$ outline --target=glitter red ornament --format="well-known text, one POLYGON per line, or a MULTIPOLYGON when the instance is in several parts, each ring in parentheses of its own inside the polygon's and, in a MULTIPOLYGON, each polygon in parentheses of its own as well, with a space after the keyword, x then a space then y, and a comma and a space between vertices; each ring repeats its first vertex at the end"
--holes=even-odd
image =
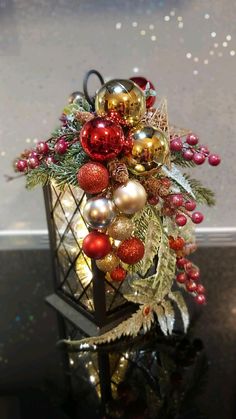
POLYGON ((77 174, 77 178, 79 186, 88 194, 95 194, 99 193, 103 190, 106 189, 109 183, 109 175, 108 171, 105 166, 100 163, 96 162, 88 162, 82 166, 79 170, 77 174))
POLYGON ((108 235, 96 231, 92 231, 85 237, 82 244, 82 248, 85 254, 89 257, 95 259, 101 259, 105 257, 112 249, 112 247, 108 235))
POLYGON ((119 266, 115 268, 110 274, 111 279, 116 282, 122 282, 125 278, 127 273, 123 267, 119 266))
POLYGON ((112 121, 101 117, 96 117, 85 124, 82 128, 80 134, 80 138, 81 144, 85 152, 89 155, 92 160, 100 161, 100 162, 115 158, 121 151, 123 147, 124 141, 124 134, 122 128, 118 125, 112 121))
POLYGON ((137 263, 138 262, 143 258, 145 250, 144 246, 142 242, 139 238, 133 237, 131 238, 123 241, 118 248, 117 252, 117 256, 125 263, 132 265, 137 263))
MULTIPOLYGON (((136 76, 138 77, 133 77, 129 79, 136 83, 144 92, 145 90, 148 82, 149 84, 151 89, 155 91, 155 88, 152 82, 151 82, 145 78, 140 76, 136 76)), ((153 106, 155 102, 156 98, 156 96, 150 96, 146 98, 146 107, 149 108, 153 106)))

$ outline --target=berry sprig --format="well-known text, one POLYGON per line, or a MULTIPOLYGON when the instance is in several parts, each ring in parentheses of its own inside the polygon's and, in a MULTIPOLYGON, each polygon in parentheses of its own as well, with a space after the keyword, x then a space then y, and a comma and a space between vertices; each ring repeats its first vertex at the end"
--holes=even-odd
POLYGON ((177 153, 181 153, 182 157, 187 161, 191 161, 197 165, 200 165, 204 163, 207 158, 208 162, 211 166, 215 166, 219 165, 221 160, 219 155, 215 154, 210 154, 208 147, 199 144, 199 139, 197 135, 192 133, 187 135, 183 143, 181 137, 175 137, 171 140, 170 144, 170 148, 172 152, 177 153))
POLYGON ((200 270, 190 261, 186 258, 182 257, 177 259, 177 265, 178 271, 176 277, 176 282, 184 287, 187 292, 188 292, 193 296, 196 303, 201 304, 206 304, 205 288, 202 284, 198 282, 200 278, 200 270))
POLYGON ((183 194, 179 193, 177 194, 170 194, 165 197, 165 201, 163 207, 163 215, 175 217, 175 221, 178 226, 183 227, 187 222, 187 220, 189 217, 194 224, 198 224, 202 222, 204 218, 203 214, 198 211, 194 211, 196 207, 196 203, 193 199, 185 198, 183 194))

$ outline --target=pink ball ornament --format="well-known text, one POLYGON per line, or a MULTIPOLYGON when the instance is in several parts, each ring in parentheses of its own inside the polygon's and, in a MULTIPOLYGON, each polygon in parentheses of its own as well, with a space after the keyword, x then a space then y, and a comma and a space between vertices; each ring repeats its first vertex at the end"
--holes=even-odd
POLYGON ((206 158, 204 154, 203 153, 195 152, 193 155, 193 160, 195 164, 200 165, 204 163, 206 158))
POLYGON ((182 141, 180 137, 178 137, 171 140, 170 145, 170 150, 176 152, 181 151, 183 147, 183 145, 182 141))
POLYGON ((198 144, 199 139, 198 136, 192 133, 190 134, 188 134, 186 138, 186 142, 190 145, 194 145, 198 144))
POLYGON ((54 147, 56 153, 61 155, 65 154, 68 148, 68 142, 67 142, 63 139, 59 139, 61 140, 58 140, 54 147))
POLYGON ((37 168, 40 164, 39 160, 37 159, 39 158, 33 157, 29 157, 27 160, 27 161, 29 168, 33 169, 37 168))
POLYGON ((221 161, 221 159, 219 155, 215 154, 210 154, 208 158, 208 161, 210 165, 215 166, 219 165, 221 161))
POLYGON ((49 147, 47 143, 43 141, 42 141, 38 142, 38 143, 36 147, 37 152, 40 154, 47 154, 49 150, 49 147))
POLYGON ((175 221, 177 225, 181 227, 185 225, 187 222, 187 217, 183 214, 177 214, 175 218, 175 221))
POLYGON ((191 200, 187 200, 189 201, 186 201, 184 205, 187 211, 192 211, 196 208, 196 204, 195 201, 191 200))
POLYGON ((26 171, 28 167, 27 161, 22 159, 21 159, 16 162, 16 166, 15 166, 17 170, 17 171, 22 172, 26 171))
POLYGON ((189 149, 185 149, 187 150, 184 150, 182 154, 183 154, 184 159, 188 161, 192 160, 193 158, 194 153, 189 149))

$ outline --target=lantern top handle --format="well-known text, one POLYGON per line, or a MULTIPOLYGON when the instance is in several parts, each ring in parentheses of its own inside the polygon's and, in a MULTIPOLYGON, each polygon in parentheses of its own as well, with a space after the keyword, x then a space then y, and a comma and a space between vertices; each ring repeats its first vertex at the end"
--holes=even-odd
POLYGON ((100 72, 94 69, 90 70, 85 74, 85 76, 83 82, 83 89, 85 97, 89 104, 93 107, 94 107, 94 97, 91 97, 88 92, 88 84, 89 80, 93 75, 97 76, 97 77, 101 83, 102 86, 104 83, 104 79, 100 72))

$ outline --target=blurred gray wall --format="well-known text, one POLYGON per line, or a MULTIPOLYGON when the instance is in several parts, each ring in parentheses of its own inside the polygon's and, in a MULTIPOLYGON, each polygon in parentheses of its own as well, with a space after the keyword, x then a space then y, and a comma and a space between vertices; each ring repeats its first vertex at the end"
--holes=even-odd
POLYGON ((1 193, 0 230, 45 230, 46 225, 42 195, 40 188, 32 192, 25 191, 23 178, 6 184, 3 174, 11 174, 11 161, 21 150, 34 144, 34 140, 47 138, 53 128, 70 92, 82 88, 82 79, 87 69, 96 68, 106 77, 128 77, 142 74, 154 82, 159 96, 164 96, 168 99, 170 121, 182 127, 187 127, 198 133, 203 144, 207 143, 212 151, 220 153, 223 161, 220 167, 214 168, 207 164, 193 170, 193 175, 202 180, 216 191, 217 207, 205 211, 206 216, 203 228, 235 227, 235 211, 236 201, 235 186, 236 164, 235 136, 236 36, 235 32, 236 8, 235 0, 178 0, 174 1, 108 0, 0 0, 0 179, 1 193))

